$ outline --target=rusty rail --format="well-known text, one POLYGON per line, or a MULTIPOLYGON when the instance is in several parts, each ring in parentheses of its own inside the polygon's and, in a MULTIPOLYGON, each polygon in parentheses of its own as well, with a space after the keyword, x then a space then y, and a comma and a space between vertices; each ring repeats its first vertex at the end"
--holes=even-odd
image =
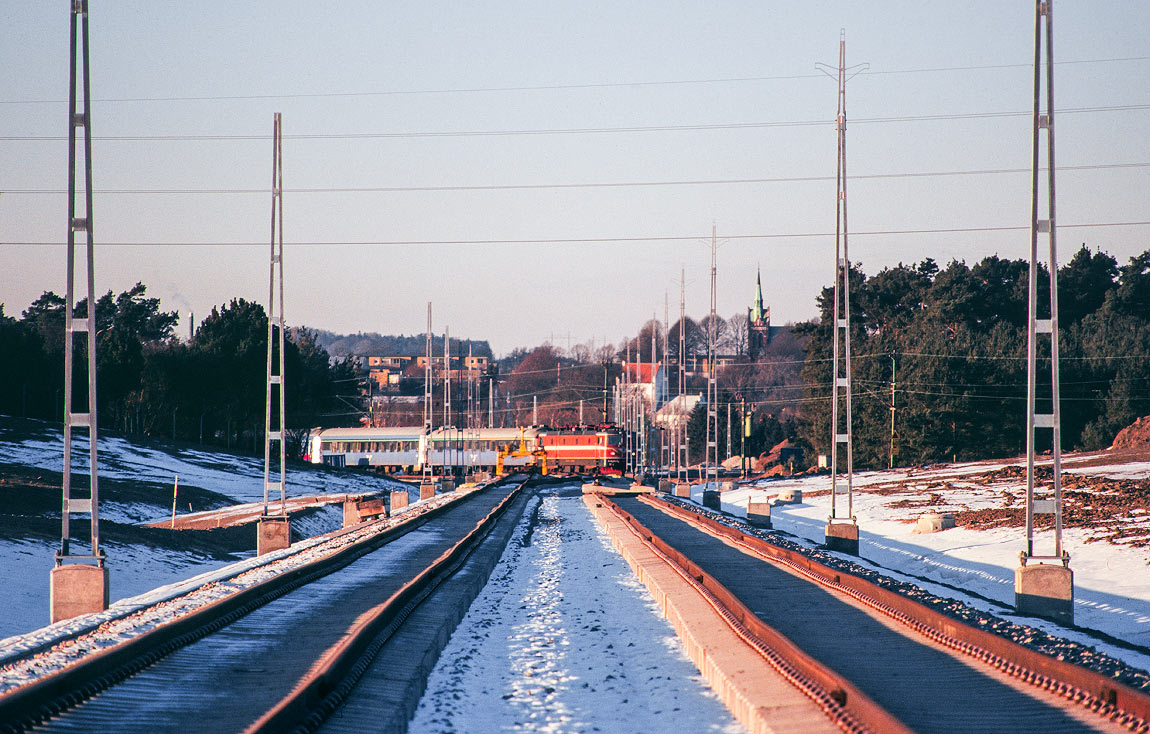
POLYGON ((707 598, 737 634, 760 653, 776 669, 821 706, 841 729, 851 732, 878 732, 893 734, 910 733, 910 729, 871 699, 843 676, 815 659, 757 616, 731 592, 682 553, 651 532, 635 518, 604 495, 600 495, 605 506, 621 519, 650 547, 667 561, 707 598))
MULTIPOLYGON (((0 696, 0 731, 21 731, 76 705, 132 675, 178 649, 209 635, 258 608, 305 584, 337 571, 387 543, 422 526, 455 506, 457 502, 448 502, 357 543, 343 547, 331 554, 273 577, 264 582, 205 605, 164 625, 90 655, 40 679, 0 696)), ((358 528, 347 528, 331 534, 335 537, 353 532, 358 528)))
POLYGON ((371 663, 382 646, 413 610, 447 577, 456 571, 489 532, 526 484, 524 479, 466 535, 385 601, 360 615, 337 644, 328 649, 288 695, 245 730, 249 734, 269 734, 277 732, 313 732, 342 703, 371 663))
POLYGON ((1025 647, 1011 640, 965 624, 900 594, 843 571, 831 568, 802 554, 782 548, 664 499, 646 496, 639 499, 766 559, 784 564, 823 586, 845 593, 939 643, 980 660, 1010 675, 1079 703, 1085 707, 1132 729, 1150 729, 1150 696, 1098 673, 1025 647))

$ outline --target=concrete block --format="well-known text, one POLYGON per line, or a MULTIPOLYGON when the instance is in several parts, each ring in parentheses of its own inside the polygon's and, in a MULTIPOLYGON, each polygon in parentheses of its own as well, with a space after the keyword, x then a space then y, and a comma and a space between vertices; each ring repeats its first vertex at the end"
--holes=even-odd
POLYGON ((264 516, 257 522, 257 556, 290 547, 290 521, 286 516, 272 517, 264 516))
POLYGON ((735 482, 729 481, 721 482, 720 489, 721 492, 726 492, 735 490, 737 487, 735 482))
POLYGON ((953 513, 928 512, 918 518, 917 525, 911 534, 922 534, 938 532, 955 527, 955 522, 953 513))
POLYGON ((445 493, 454 491, 456 487, 454 479, 445 479, 440 480, 439 487, 439 491, 445 493))
POLYGON ((784 489, 780 490, 776 498, 776 502, 780 504, 798 504, 802 503, 802 489, 784 489))
POLYGON ((828 522, 825 529, 825 545, 829 550, 859 555, 859 536, 858 525, 854 520, 844 521, 828 522))
POLYGON ((425 500, 433 498, 436 494, 437 484, 432 482, 425 482, 420 485, 420 493, 419 500, 425 500))
POLYGON ((1067 624, 1073 624, 1073 573, 1070 568, 1061 564, 1034 564, 1017 567, 1015 571, 1015 606, 1019 613, 1041 617, 1067 624))
POLYGON ((345 500, 343 504, 343 522, 342 527, 346 528, 359 523, 360 519, 356 506, 356 500, 345 500))
POLYGON ((767 501, 752 500, 748 502, 747 511, 747 522, 754 527, 769 529, 772 528, 771 519, 771 504, 767 501))
POLYGON ((690 498, 691 494, 691 485, 686 482, 675 483, 674 490, 674 496, 679 497, 690 498))
POLYGON ((661 478, 658 483, 658 490, 661 492, 671 492, 671 491, 675 483, 671 480, 666 478, 661 478))
POLYGON ((375 519, 382 515, 386 518, 387 510, 384 500, 381 498, 373 498, 375 499, 362 500, 356 503, 357 514, 360 521, 375 519))
POLYGON ((108 568, 89 564, 71 564, 54 567, 50 573, 50 615, 51 623, 72 618, 84 614, 104 611, 108 607, 109 599, 108 568))
POLYGON ((719 491, 712 489, 705 489, 703 492, 703 507, 717 511, 721 510, 720 494, 719 491))
POLYGON ((392 491, 389 498, 390 504, 390 512, 393 516, 397 512, 407 507, 409 503, 409 494, 407 490, 401 490, 399 491, 392 491))

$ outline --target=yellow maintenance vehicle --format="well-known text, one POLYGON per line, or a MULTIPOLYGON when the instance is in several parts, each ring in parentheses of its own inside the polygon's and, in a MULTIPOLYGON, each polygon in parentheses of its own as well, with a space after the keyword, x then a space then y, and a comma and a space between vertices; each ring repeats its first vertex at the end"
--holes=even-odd
POLYGON ((540 473, 545 476, 548 474, 547 453, 543 448, 529 449, 525 437, 523 428, 521 426, 518 445, 512 443, 500 448, 497 455, 496 473, 500 475, 504 474, 504 458, 528 458, 532 459, 525 466, 539 465, 540 473))

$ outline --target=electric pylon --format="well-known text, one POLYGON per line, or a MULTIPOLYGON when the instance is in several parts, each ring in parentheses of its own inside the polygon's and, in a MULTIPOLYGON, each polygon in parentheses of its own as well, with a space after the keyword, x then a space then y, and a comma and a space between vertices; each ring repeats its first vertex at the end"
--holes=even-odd
POLYGON ((275 113, 273 128, 273 166, 268 311, 268 337, 265 424, 263 513, 257 533, 257 555, 285 548, 290 544, 289 522, 286 508, 285 379, 284 373, 285 353, 284 285, 283 280, 283 219, 282 136, 281 113, 275 113), (279 456, 278 479, 272 482, 272 443, 277 447, 279 456), (270 493, 279 491, 279 508, 273 511, 270 506, 270 493))
MULTIPOLYGON (((831 511, 825 530, 825 540, 828 548, 854 554, 858 554, 858 526, 853 511, 853 458, 850 326, 850 269, 847 215, 846 116, 846 84, 848 80, 867 68, 866 64, 847 68, 845 52, 845 31, 840 31, 839 59, 835 76, 838 88, 838 102, 836 118, 837 156, 836 226, 832 324, 833 333, 831 431, 831 511), (840 453, 846 462, 840 483, 840 453), (839 499, 839 495, 845 495, 845 509, 839 499)), ((829 67, 820 64, 819 68, 829 75, 829 67)))
POLYGON ((68 239, 66 259, 65 347, 63 425, 64 447, 62 485, 62 513, 61 542, 50 577, 50 617, 53 622, 108 608, 109 595, 106 556, 99 543, 98 442, 96 356, 97 329, 94 278, 93 204, 90 116, 89 26, 86 0, 73 0, 70 21, 70 75, 68 174, 68 239), (72 446, 74 429, 86 429, 88 433, 88 497, 74 497, 72 482, 72 446), (75 372, 75 337, 77 333, 86 334, 87 375, 86 410, 73 411, 75 372), (87 290, 87 315, 82 320, 74 319, 77 232, 84 232, 87 290), (70 522, 72 514, 87 514, 90 518, 90 534, 87 553, 73 553, 70 522), (76 190, 76 162, 77 132, 81 127, 83 131, 84 174, 81 193, 76 190), (76 216, 79 196, 84 200, 83 216, 76 216), (77 66, 81 69, 81 89, 77 88, 77 66), (82 96, 82 109, 78 110, 78 94, 82 96))
POLYGON ((1028 304, 1028 332, 1026 548, 1021 554, 1015 577, 1016 608, 1020 611, 1073 623, 1073 574, 1069 567, 1069 556, 1062 546, 1062 519, 1060 403, 1057 279, 1058 267, 1056 237, 1052 0, 1035 0, 1032 150, 1032 186, 1028 304), (1052 482, 1050 487, 1037 488, 1035 436, 1039 429, 1052 431, 1052 482), (1044 554, 1034 552, 1035 515, 1053 515, 1053 553, 1044 554), (1046 274, 1049 279, 1049 310, 1046 318, 1039 318, 1038 283, 1040 277, 1039 240, 1044 237, 1048 240, 1046 274), (1050 363, 1050 394, 1041 400, 1050 411, 1037 412, 1038 353, 1041 348, 1050 363), (1047 153, 1046 217, 1042 218, 1041 206, 1040 165, 1043 138, 1047 153))

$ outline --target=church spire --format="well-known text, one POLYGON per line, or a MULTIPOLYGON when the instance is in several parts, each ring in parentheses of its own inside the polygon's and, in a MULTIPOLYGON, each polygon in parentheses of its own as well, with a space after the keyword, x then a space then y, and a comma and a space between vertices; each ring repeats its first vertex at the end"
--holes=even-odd
POLYGON ((756 295, 753 307, 750 316, 752 322, 758 322, 763 319, 764 309, 763 297, 761 283, 761 271, 757 271, 757 276, 756 295))

